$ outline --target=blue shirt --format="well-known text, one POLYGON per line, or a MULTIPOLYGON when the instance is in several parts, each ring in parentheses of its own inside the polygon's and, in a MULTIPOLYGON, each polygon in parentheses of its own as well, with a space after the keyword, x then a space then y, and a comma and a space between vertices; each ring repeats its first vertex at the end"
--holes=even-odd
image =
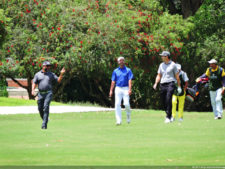
POLYGON ((116 86, 121 87, 126 87, 130 86, 128 84, 129 80, 132 80, 133 78, 133 74, 130 68, 128 68, 125 66, 121 69, 120 67, 116 69, 113 71, 111 80, 116 82, 116 86))

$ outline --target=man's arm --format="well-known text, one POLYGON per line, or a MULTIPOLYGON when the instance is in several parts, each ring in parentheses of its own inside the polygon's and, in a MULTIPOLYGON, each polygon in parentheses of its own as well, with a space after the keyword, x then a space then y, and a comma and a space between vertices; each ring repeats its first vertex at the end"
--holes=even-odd
POLYGON ((132 93, 132 80, 129 80, 129 89, 128 94, 131 95, 132 93))
POLYGON ((196 84, 197 83, 201 81, 201 79, 209 77, 205 74, 207 73, 202 74, 200 77, 199 76, 196 80, 196 84))
POLYGON ((182 91, 180 82, 179 73, 180 72, 176 73, 175 77, 176 77, 178 88, 177 89, 179 95, 182 91))
POLYGON ((177 72, 175 76, 177 81, 178 87, 181 87, 180 83, 179 72, 178 73, 177 72))
POLYGON ((109 97, 112 97, 113 91, 115 85, 115 81, 112 81, 111 84, 110 90, 109 97))
POLYGON ((222 79, 223 88, 222 89, 222 96, 225 92, 225 76, 223 76, 222 79))
POLYGON ((156 90, 158 82, 159 83, 161 79, 161 74, 158 73, 155 80, 155 84, 153 86, 154 89, 156 90))
POLYGON ((188 85, 188 81, 185 82, 184 91, 186 92, 188 85))
POLYGON ((58 79, 58 83, 60 83, 62 80, 64 72, 65 74, 65 69, 64 66, 60 73, 60 75, 58 79))
POLYGON ((35 89, 37 86, 37 84, 33 83, 32 86, 32 94, 34 97, 35 93, 35 89))

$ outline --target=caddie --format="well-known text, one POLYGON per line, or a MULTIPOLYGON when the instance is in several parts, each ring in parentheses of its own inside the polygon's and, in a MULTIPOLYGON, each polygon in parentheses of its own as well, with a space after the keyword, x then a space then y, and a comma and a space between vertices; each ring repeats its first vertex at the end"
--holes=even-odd
POLYGON ((196 82, 198 82, 202 79, 200 78, 204 78, 208 77, 209 79, 209 91, 211 103, 214 114, 214 118, 215 120, 220 119, 222 119, 223 108, 222 101, 222 95, 224 94, 225 90, 225 73, 223 68, 219 66, 217 60, 213 59, 207 62, 211 65, 210 66, 209 69, 208 67, 205 74, 196 79, 196 82))
POLYGON ((178 105, 178 115, 180 123, 182 120, 183 122, 183 114, 184 106, 185 102, 186 92, 188 85, 189 77, 188 79, 187 73, 182 70, 181 69, 181 65, 177 63, 176 62, 176 66, 179 72, 179 76, 182 92, 179 94, 176 88, 172 97, 172 117, 171 121, 174 121, 176 117, 176 113, 177 103, 178 105))

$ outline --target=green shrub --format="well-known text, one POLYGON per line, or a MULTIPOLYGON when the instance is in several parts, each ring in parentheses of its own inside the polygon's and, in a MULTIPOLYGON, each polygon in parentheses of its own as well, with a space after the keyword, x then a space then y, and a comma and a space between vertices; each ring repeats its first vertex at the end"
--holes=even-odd
POLYGON ((7 86, 7 82, 4 80, 6 79, 0 78, 0 97, 8 97, 7 86))

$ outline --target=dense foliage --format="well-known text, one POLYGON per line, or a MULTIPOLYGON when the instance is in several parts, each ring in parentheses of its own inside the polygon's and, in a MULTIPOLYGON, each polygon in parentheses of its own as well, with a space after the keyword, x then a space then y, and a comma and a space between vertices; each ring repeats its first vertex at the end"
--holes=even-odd
MULTIPOLYGON (((122 55, 126 58, 127 66, 131 68, 135 77, 133 88, 133 93, 131 97, 132 107, 147 108, 160 108, 158 92, 153 91, 152 86, 155 80, 156 73, 161 60, 158 54, 164 50, 169 50, 172 55, 172 59, 181 63, 186 71, 189 73, 192 81, 196 78, 196 72, 200 72, 197 65, 192 70, 188 70, 188 66, 201 60, 205 62, 212 56, 206 56, 204 60, 201 59, 204 50, 196 43, 202 44, 199 34, 202 34, 201 24, 204 18, 202 14, 208 12, 207 4, 203 6, 198 14, 192 18, 184 20, 182 16, 169 14, 161 5, 158 0, 139 0, 135 1, 131 0, 121 1, 111 0, 93 1, 69 0, 65 1, 57 0, 48 1, 44 0, 24 0, 22 1, 13 0, 0 2, 1 8, 0 16, 5 16, 10 19, 1 24, 5 27, 10 27, 12 31, 7 31, 8 38, 3 45, 1 52, 0 70, 2 74, 15 80, 15 77, 24 77, 28 79, 28 87, 23 86, 28 90, 31 99, 31 81, 35 73, 41 69, 41 63, 45 60, 49 60, 53 63, 52 71, 58 74, 63 65, 67 70, 63 83, 55 88, 55 99, 65 101, 86 101, 97 102, 103 105, 112 105, 112 102, 108 98, 111 74, 114 68, 118 66, 116 60, 117 57, 122 55)), ((219 49, 215 50, 217 58, 220 56, 221 47, 217 46, 219 49)), ((205 49, 211 50, 211 43, 206 43, 209 45, 204 45, 205 49)), ((211 27, 213 35, 214 29, 217 29, 216 24, 215 27, 211 27)), ((211 16, 214 21, 217 17, 211 16)), ((208 41, 216 37, 212 36, 208 41)), ((207 66, 205 63, 201 66, 207 66)), ((205 23, 205 26, 210 25, 205 23)), ((223 41, 215 43, 222 43, 223 41)))
POLYGON ((7 84, 6 79, 2 76, 0 74, 0 97, 7 97, 8 95, 7 88, 7 84))
MULTIPOLYGON (((183 60, 182 63, 188 72, 192 85, 195 79, 202 74, 205 73, 206 69, 209 65, 207 61, 214 58, 218 61, 221 67, 225 68, 225 40, 224 36, 225 32, 225 20, 224 22, 225 14, 225 4, 223 0, 216 0, 218 1, 210 0, 205 0, 203 4, 194 17, 188 18, 193 22, 195 26, 192 32, 191 32, 189 40, 185 43, 185 50, 186 60, 183 60), (191 70, 189 68, 191 64, 191 70)), ((211 109, 210 101, 209 98, 208 91, 203 88, 203 92, 202 92, 201 96, 196 103, 192 105, 193 109, 202 111, 202 110, 206 111, 211 109)), ((225 97, 224 100, 225 102, 225 97)))

